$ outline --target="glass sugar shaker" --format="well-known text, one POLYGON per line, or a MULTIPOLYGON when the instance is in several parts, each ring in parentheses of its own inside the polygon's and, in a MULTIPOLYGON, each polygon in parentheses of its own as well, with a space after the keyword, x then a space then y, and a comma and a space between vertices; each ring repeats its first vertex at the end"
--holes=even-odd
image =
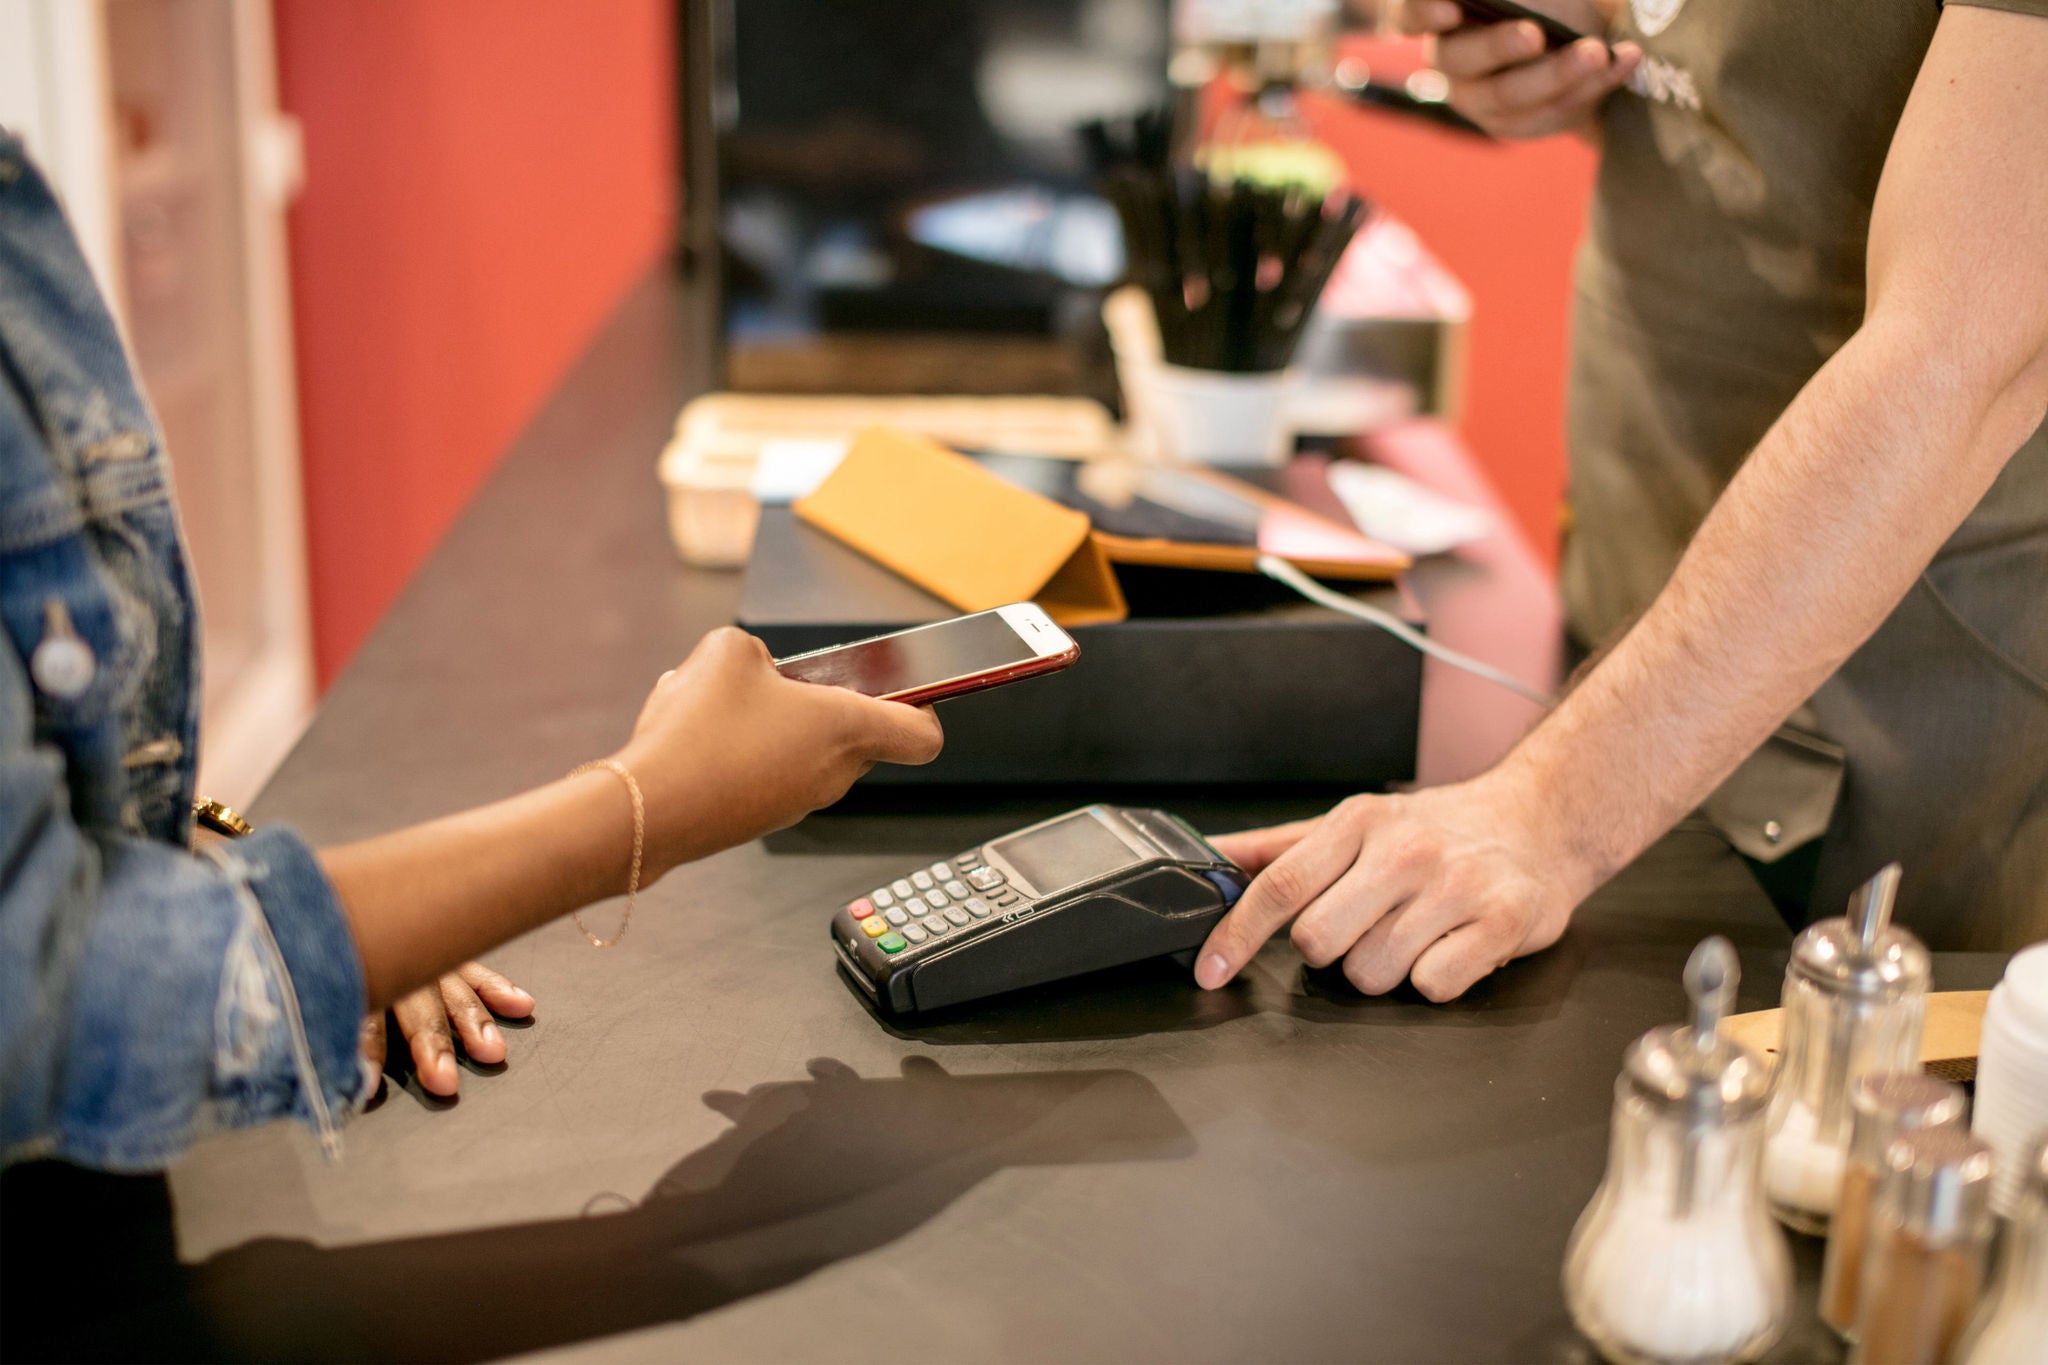
POLYGON ((2017 1204, 2005 1229, 1997 1273, 1992 1288, 1955 1356, 1960 1365, 2039 1365, 2048 1360, 2048 1132, 2031 1146, 2024 1164, 2017 1204))
POLYGON ((1839 1192, 1851 1134, 1851 1093, 1863 1075, 1917 1070, 1931 964, 1927 949, 1914 934, 1889 924, 1901 871, 1892 863, 1852 896, 1848 916, 1813 923, 1795 939, 1784 983, 1781 1058, 1767 1123, 1765 1183, 1772 1212, 1784 1223, 1805 1233, 1825 1233, 1839 1192))
POLYGON ((1887 1147, 1862 1270, 1862 1292, 1849 1365, 1947 1365, 1980 1300, 1987 1251, 1995 1224, 1991 1204, 1994 1157, 1989 1145, 1959 1126, 1909 1131, 1887 1147))
POLYGON ((1858 1315, 1861 1279, 1871 1213, 1885 1151, 1896 1137, 1911 1130, 1962 1125, 1968 1109, 1961 1086, 1920 1071, 1879 1074, 1863 1078, 1853 1088, 1851 1140, 1839 1195, 1831 1220, 1819 1294, 1819 1315, 1836 1332, 1846 1335, 1853 1331, 1858 1315))
POLYGON ((1712 937, 1695 948, 1684 973, 1692 1010, 1691 1025, 1654 1028, 1630 1046, 1617 1085, 1606 1176, 1575 1228, 1566 1254, 1564 1289, 1573 1320, 1605 1357, 1627 1365, 1703 1364, 1753 1360, 1781 1334, 1789 1308, 1792 1282, 1788 1249, 1763 1200, 1760 1175, 1769 1074, 1762 1060, 1719 1032, 1739 979, 1735 952, 1725 938, 1712 937))

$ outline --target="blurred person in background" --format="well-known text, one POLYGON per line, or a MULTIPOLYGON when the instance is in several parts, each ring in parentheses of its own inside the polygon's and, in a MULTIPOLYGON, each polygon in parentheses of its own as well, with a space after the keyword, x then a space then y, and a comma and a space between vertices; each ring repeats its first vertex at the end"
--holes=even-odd
POLYGON ((1571 519, 1561 572, 1568 626, 1578 649, 1604 651, 1562 702, 1492 771, 1455 787, 1347 800, 1323 818, 1216 841, 1259 878, 1203 949, 1197 980, 1218 987, 1283 925, 1313 965, 1335 964, 1371 994, 1409 982, 1431 999, 1454 998, 1503 963, 1556 942, 1578 903, 1697 806, 1729 838, 1791 921, 1840 912, 1852 888, 1895 859, 1905 867, 1898 916, 1940 950, 2011 950, 2048 936, 2048 225, 2048 0, 1527 0, 1590 36, 1547 55, 1535 23, 1472 24, 1452 0, 1383 0, 1400 27, 1428 36, 1455 108, 1502 139, 1579 135, 1600 150, 1599 177, 1577 270, 1568 409, 1571 519))
POLYGON ((655 881, 672 867, 787 825, 833 801, 875 762, 926 763, 942 744, 930 712, 781 678, 759 642, 732 629, 715 632, 655 685, 624 746, 603 765, 487 806, 349 846, 317 851, 283 826, 193 851, 200 631, 161 439, 115 326, 49 186, 15 137, 0 129, 0 625, 0 1164, 45 1156, 118 1171, 160 1168, 203 1133, 292 1115, 313 1125, 331 1151, 339 1121, 373 1093, 378 1072, 358 1055, 360 1025, 398 1001, 426 1089, 454 1093, 450 1015, 470 1055, 489 1063, 505 1055, 487 1008, 522 1015, 532 1000, 492 973, 464 962, 473 954, 579 907, 655 881))

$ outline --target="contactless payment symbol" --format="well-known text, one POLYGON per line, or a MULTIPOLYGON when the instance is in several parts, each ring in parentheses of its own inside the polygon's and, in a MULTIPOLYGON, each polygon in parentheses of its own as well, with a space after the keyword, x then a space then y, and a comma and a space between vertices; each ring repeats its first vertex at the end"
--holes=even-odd
POLYGON ((1685 4, 1685 0, 1631 0, 1631 8, 1634 21, 1639 31, 1646 37, 1653 37, 1663 32, 1678 16, 1685 4))

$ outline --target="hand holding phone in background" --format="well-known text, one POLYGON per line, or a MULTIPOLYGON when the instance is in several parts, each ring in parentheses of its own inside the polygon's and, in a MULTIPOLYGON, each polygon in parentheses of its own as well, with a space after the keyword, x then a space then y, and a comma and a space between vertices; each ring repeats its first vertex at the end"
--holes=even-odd
POLYGON ((1522 8, 1499 0, 1388 0, 1396 26, 1405 33, 1430 35, 1432 64, 1450 80, 1450 105, 1493 135, 1505 139, 1535 138, 1570 132, 1597 139, 1596 111, 1603 100, 1632 77, 1642 61, 1642 49, 1631 41, 1610 46, 1598 36, 1570 38, 1566 30, 1593 36, 1607 31, 1612 0, 1535 0, 1531 7, 1554 22, 1545 24, 1535 17, 1508 18, 1522 8))

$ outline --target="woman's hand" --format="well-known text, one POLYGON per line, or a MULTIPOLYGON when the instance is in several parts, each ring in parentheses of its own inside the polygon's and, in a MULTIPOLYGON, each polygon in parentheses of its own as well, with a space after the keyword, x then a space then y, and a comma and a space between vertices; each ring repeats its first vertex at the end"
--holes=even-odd
POLYGON ((675 865, 792 825, 813 811, 831 804, 876 763, 924 764, 938 756, 944 736, 930 710, 877 700, 847 690, 790 680, 777 673, 766 646, 752 636, 730 626, 708 634, 684 662, 657 682, 620 757, 644 789, 647 826, 647 881, 675 865))
POLYGON ((1197 961, 1197 984, 1212 990, 1233 978, 1273 933, 1292 922, 1291 940, 1310 965, 1322 968, 1341 961, 1345 976, 1365 994, 1385 994, 1407 980, 1434 1002, 1454 998, 1508 960, 1548 947, 1563 933, 1573 909, 1603 879, 1553 823, 1547 802, 1513 787, 1497 772, 1463 784, 1406 795, 1353 797, 1318 819, 1217 838, 1215 846, 1256 876, 1245 894, 1213 930, 1197 961))
MULTIPOLYGON (((1641 47, 1631 42, 1616 43, 1611 50, 1597 35, 1546 54, 1541 30, 1530 21, 1474 26, 1452 0, 1394 0, 1395 23, 1404 33, 1430 35, 1430 61, 1450 82, 1449 104, 1491 134, 1502 139, 1538 138, 1562 132, 1593 133, 1599 103, 1633 76, 1643 58, 1641 47)), ((1531 0, 1531 5, 1585 33, 1598 35, 1607 29, 1607 16, 1589 0, 1531 0)))
MULTIPOLYGON (((626 746, 613 756, 631 772, 644 803, 643 887, 675 866, 787 826, 837 799, 876 762, 923 763, 935 758, 943 742, 939 724, 928 711, 781 677, 760 641, 727 627, 708 635, 681 665, 655 684, 626 746)), ((321 860, 350 918, 372 1006, 398 1001, 454 964, 557 916, 626 891, 633 847, 629 792, 616 775, 598 767, 483 807, 323 852, 321 860)), ((433 1071, 452 1082, 448 1067, 434 1061, 433 1071)))
POLYGON ((502 1032, 495 1026, 494 1017, 527 1018, 535 1007, 533 997, 498 973, 476 962, 468 962, 429 985, 400 998, 389 1011, 372 1015, 363 1022, 361 1052, 372 1065, 381 1068, 387 1056, 387 1015, 409 1046, 415 1070, 424 1090, 449 1099, 457 1094, 459 1079, 453 1044, 458 1036, 465 1052, 473 1061, 487 1065, 504 1062, 507 1052, 502 1032))

